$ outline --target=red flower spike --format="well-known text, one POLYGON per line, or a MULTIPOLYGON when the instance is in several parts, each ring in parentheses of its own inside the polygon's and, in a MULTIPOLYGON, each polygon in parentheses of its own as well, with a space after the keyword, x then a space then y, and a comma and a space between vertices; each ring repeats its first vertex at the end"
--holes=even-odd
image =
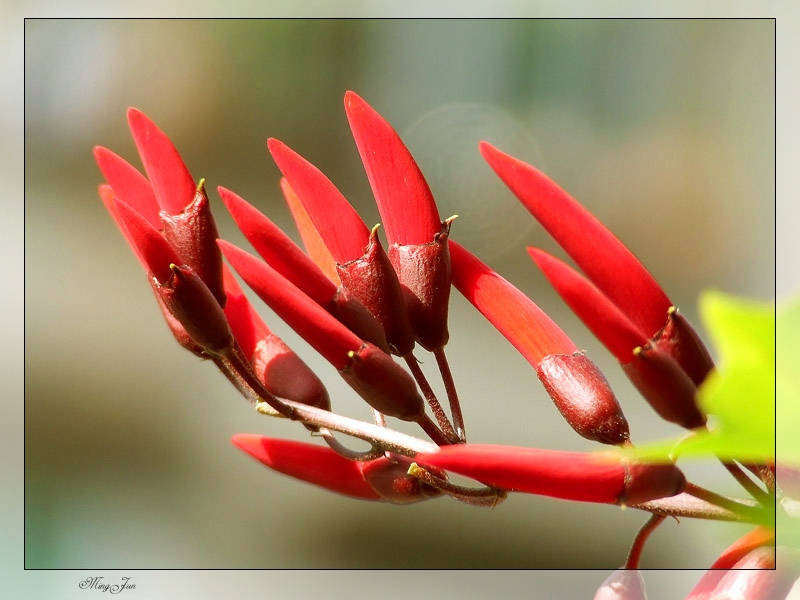
POLYGON ((233 267, 262 300, 268 304, 282 319, 308 342, 324 357, 340 371, 350 364, 349 352, 357 351, 363 344, 362 340, 334 318, 304 293, 274 269, 250 254, 223 240, 218 240, 218 244, 222 252, 233 267))
POLYGON ((332 282, 339 287, 341 283, 335 268, 335 261, 333 257, 313 223, 310 216, 285 178, 281 178, 280 186, 309 257, 332 282))
POLYGON ((382 326, 388 343, 394 353, 402 357, 413 351, 416 339, 411 328, 401 287, 396 274, 378 238, 376 226, 371 232, 366 248, 361 256, 344 264, 337 264, 337 271, 344 288, 358 298, 382 326))
POLYGON ((366 500, 381 500, 380 496, 364 478, 359 463, 345 458, 329 448, 289 440, 268 438, 250 434, 236 434, 231 441, 235 446, 272 469, 281 473, 343 495, 366 500))
POLYGON ((696 396, 697 390, 690 378, 670 356, 650 346, 645 346, 634 350, 634 359, 622 367, 627 376, 655 411, 664 419, 688 429, 693 429, 705 425, 706 418, 699 409, 696 396))
POLYGON ((181 213, 186 205, 193 199, 197 187, 185 164, 170 140, 146 115, 134 108, 128 108, 129 126, 149 179, 162 210, 173 215, 181 213))
POLYGON ((449 338, 447 322, 451 284, 451 264, 448 239, 452 218, 441 225, 441 230, 433 236, 432 241, 422 244, 392 244, 389 248, 389 259, 394 268, 403 291, 406 308, 410 323, 417 340, 426 350, 431 351, 445 346, 449 338))
POLYGON ((482 155, 492 168, 523 204, 587 275, 649 338, 661 329, 664 323, 664 316, 672 304, 654 278, 624 244, 592 215, 548 177, 533 167, 502 152, 486 142, 480 142, 479 147, 482 155))
POLYGON ((172 279, 157 287, 157 292, 169 312, 180 322, 191 339, 203 349, 215 354, 222 354, 234 347, 234 338, 224 312, 202 279, 189 268, 172 264, 170 268, 173 274, 172 279))
POLYGON ((267 143, 271 155, 310 216, 317 230, 336 261, 341 264, 361 257, 368 242, 369 230, 357 213, 335 186, 321 171, 287 146, 278 140, 270 138, 267 143))
POLYGON ((682 493, 686 483, 682 472, 672 464, 635 463, 618 453, 581 453, 495 445, 465 444, 441 447, 438 453, 417 455, 416 462, 425 467, 435 467, 470 477, 496 488, 577 501, 633 505, 682 493))
POLYGON ((585 438, 602 443, 616 445, 626 443, 629 439, 629 427, 617 400, 606 379, 596 365, 583 352, 569 355, 547 355, 537 366, 537 375, 564 418, 577 433, 585 438))
POLYGON ((309 258, 299 247, 269 219, 243 199, 227 189, 218 187, 220 195, 240 229, 248 240, 267 263, 340 321, 363 340, 370 341, 388 352, 389 348, 382 328, 375 318, 358 300, 337 287, 309 258))
POLYGON ((465 298, 483 314, 535 368, 545 356, 551 354, 572 354, 580 350, 563 331, 531 300, 520 291, 459 244, 450 239, 449 244, 452 262, 452 276, 453 284, 465 298))
POLYGON ((410 153, 392 126, 360 97, 352 91, 347 91, 344 101, 347 117, 385 227, 390 246, 394 244, 409 245, 430 243, 439 232, 442 225, 432 194, 426 181, 410 153))
POLYGON ((372 344, 366 343, 358 351, 350 352, 351 363, 339 372, 343 378, 371 407, 386 415, 408 421, 417 421, 424 416, 425 404, 417 389, 416 383, 412 377, 393 360, 391 356, 372 344))
POLYGON ((204 282, 217 300, 221 307, 225 307, 226 299, 223 287, 222 260, 216 241, 219 236, 215 221, 210 208, 209 200, 202 179, 195 192, 194 199, 178 214, 172 215, 162 211, 161 218, 163 224, 164 236, 181 257, 184 264, 188 265, 204 282))
POLYGON ((646 344, 648 338, 611 300, 592 283, 563 262, 540 249, 528 247, 528 253, 560 296, 581 320, 615 357, 622 365, 633 360, 633 349, 646 344))
POLYGON ((672 357, 683 369, 694 383, 699 387, 714 367, 714 363, 706 347, 695 330, 675 307, 670 307, 667 322, 663 329, 653 338, 652 345, 672 357))
POLYGON ((137 255, 146 269, 156 280, 160 284, 164 284, 172 279, 173 273, 171 269, 171 264, 182 264, 182 260, 167 241, 146 219, 127 204, 115 199, 113 205, 112 215, 115 215, 118 223, 127 233, 126 237, 133 246, 137 255))
POLYGON ((161 225, 159 210, 159 205, 149 181, 138 170, 116 154, 105 148, 98 146, 94 148, 94 157, 104 177, 113 190, 116 197, 130 206, 141 215, 155 228, 159 229, 161 225))
POLYGON ((408 474, 408 470, 413 461, 406 456, 396 455, 391 458, 383 457, 375 460, 358 463, 364 478, 384 501, 400 505, 410 504, 440 496, 441 492, 433 487, 408 474))

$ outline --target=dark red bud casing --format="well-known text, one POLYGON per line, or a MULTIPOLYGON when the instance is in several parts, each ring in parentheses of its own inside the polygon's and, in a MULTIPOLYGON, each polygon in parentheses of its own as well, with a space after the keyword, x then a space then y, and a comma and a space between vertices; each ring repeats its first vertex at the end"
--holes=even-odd
POLYGON ((389 258, 396 272, 403 292, 409 320, 418 342, 427 350, 431 351, 445 346, 449 338, 447 323, 449 300, 451 285, 451 265, 448 238, 451 220, 447 220, 431 242, 423 244, 392 244, 389 248, 389 258))
POLYGON ((173 276, 171 280, 157 287, 157 291, 164 305, 183 327, 190 338, 198 345, 207 351, 218 354, 233 348, 234 338, 223 310, 206 285, 190 268, 183 266, 171 265, 173 276))
POLYGON ((424 415, 425 404, 412 377, 387 354, 374 345, 366 342, 357 352, 350 352, 350 364, 340 371, 343 378, 371 407, 386 415, 409 421, 416 421, 424 415))
POLYGON ((440 496, 441 492, 435 488, 408 474, 408 469, 413 461, 406 456, 394 456, 390 458, 384 457, 371 461, 359 463, 365 480, 384 501, 396 504, 410 504, 440 496))
POLYGON ((693 429, 705 425, 706 419, 698 407, 696 394, 697 390, 690 378, 673 359, 666 354, 650 346, 634 350, 632 361, 622 366, 625 373, 655 411, 664 419, 688 429, 693 429))
POLYGON ((675 306, 669 309, 666 325, 654 337, 651 343, 654 347, 670 356, 679 364, 697 387, 702 383, 714 367, 713 359, 697 333, 675 306))
POLYGON ((340 287, 324 308, 341 323, 361 339, 372 343, 389 354, 390 350, 383 328, 374 316, 353 294, 340 287))
POLYGON ((211 212, 209 200, 202 180, 196 190, 193 201, 186 206, 180 214, 172 215, 165 212, 161 213, 164 236, 181 257, 183 263, 189 266, 203 281, 221 306, 225 307, 226 298, 222 278, 222 257, 216 242, 219 236, 214 218, 211 212))
POLYGON ((404 356, 413 350, 415 342, 409 321, 401 288, 395 272, 377 236, 377 226, 371 232, 368 244, 361 257, 343 264, 337 264, 337 272, 344 287, 364 304, 382 326, 389 344, 397 355, 404 356))
POLYGON ((537 375, 558 409, 572 428, 580 435, 588 439, 607 444, 623 444, 629 440, 629 427, 617 400, 606 379, 594 363, 583 352, 567 355, 549 355, 542 359, 537 368, 537 375))

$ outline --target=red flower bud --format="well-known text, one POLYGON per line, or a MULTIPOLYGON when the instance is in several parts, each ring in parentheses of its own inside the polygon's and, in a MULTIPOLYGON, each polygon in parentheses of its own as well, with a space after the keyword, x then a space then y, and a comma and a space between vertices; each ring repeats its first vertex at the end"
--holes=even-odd
POLYGON ((400 356, 404 356, 413 350, 415 342, 398 278, 377 236, 377 225, 370 234, 368 244, 361 256, 344 264, 337 264, 337 272, 344 287, 363 303, 366 308, 373 314, 384 330, 386 338, 393 352, 400 356))
POLYGON ((268 438, 250 434, 236 434, 231 440, 234 445, 265 465, 281 473, 347 496, 368 500, 380 500, 381 497, 364 478, 359 463, 345 458, 329 448, 290 440, 268 438))
POLYGON ((404 295, 406 310, 417 341, 427 350, 431 351, 445 346, 449 338, 447 323, 451 282, 451 264, 448 240, 451 219, 442 224, 441 229, 428 243, 418 244, 392 244, 389 248, 389 259, 394 268, 404 295))
POLYGON ((170 280, 157 286, 157 292, 168 310, 183 326, 190 338, 206 351, 219 354, 233 348, 234 338, 224 312, 206 285, 190 268, 172 264, 170 268, 173 275, 170 280))
POLYGON ((410 504, 440 496, 441 492, 433 487, 408 474, 408 470, 413 461, 406 456, 396 455, 390 458, 384 457, 374 460, 359 463, 364 478, 383 500, 395 504, 410 504))
POLYGON ((682 472, 671 463, 637 463, 618 453, 582 453, 493 445, 464 444, 441 447, 438 453, 418 455, 415 460, 421 465, 435 467, 470 477, 490 486, 507 490, 549 496, 567 500, 633 505, 681 493, 686 483, 682 472))
POLYGON ((418 391, 414 379, 387 354, 372 344, 367 343, 358 350, 350 353, 350 363, 340 373, 350 386, 375 409, 386 415, 409 421, 416 421, 424 415, 425 403, 418 391))
POLYGON ((537 366, 537 375, 565 419, 576 432, 585 438, 607 444, 624 444, 629 438, 628 424, 614 395, 607 381, 595 364, 583 352, 566 355, 547 355, 537 366))
POLYGON ((696 385, 699 387, 714 367, 714 363, 706 347, 695 330, 675 307, 671 307, 668 311, 667 321, 663 328, 654 337, 652 343, 654 347, 672 357, 682 368, 696 385))
POLYGON ((222 259, 216 241, 219 236, 215 221, 210 208, 209 201, 202 180, 196 189, 194 199, 178 214, 161 213, 165 238, 179 254, 184 264, 188 265, 204 282, 217 300, 223 309, 226 301, 222 278, 222 259))
POLYGON ((593 440, 614 444, 623 443, 628 437, 628 426, 620 407, 607 381, 593 364, 558 326, 531 300, 515 287, 462 247, 451 240, 450 244, 453 267, 453 284, 512 344, 536 369, 540 379, 562 415, 579 434, 593 440))
POLYGON ((663 419, 689 429, 705 426, 706 420, 697 403, 697 389, 688 376, 673 359, 664 353, 652 347, 646 346, 634 350, 633 359, 622 367, 626 374, 650 405, 663 419))

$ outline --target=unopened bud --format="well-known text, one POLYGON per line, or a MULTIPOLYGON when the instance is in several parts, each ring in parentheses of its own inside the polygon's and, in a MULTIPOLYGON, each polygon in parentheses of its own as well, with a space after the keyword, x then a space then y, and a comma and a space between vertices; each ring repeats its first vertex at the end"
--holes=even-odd
POLYGON ((633 569, 618 569, 609 576, 598 589, 593 600, 647 600, 644 586, 644 582, 640 571, 633 569))
POLYGON ((409 421, 415 421, 423 415, 425 404, 412 377, 387 354, 374 345, 366 342, 358 351, 348 353, 351 363, 339 372, 347 383, 373 408, 386 415, 409 421))
POLYGON ((584 353, 580 352, 569 355, 559 354, 551 354, 542 359, 537 368, 537 374, 558 409, 572 428, 580 435, 588 439, 608 444, 624 444, 629 438, 629 427, 617 400, 606 379, 594 363, 584 353))
POLYGON ((202 348, 213 353, 219 353, 231 348, 234 343, 234 338, 222 308, 202 280, 189 267, 173 265, 169 266, 172 271, 172 278, 164 284, 157 286, 157 291, 165 306, 183 327, 191 339, 202 348))
POLYGON ((408 469, 413 461, 407 457, 398 455, 391 458, 383 457, 369 462, 359 463, 365 480, 384 501, 396 504, 410 504, 440 496, 441 492, 435 488, 408 474, 408 469))

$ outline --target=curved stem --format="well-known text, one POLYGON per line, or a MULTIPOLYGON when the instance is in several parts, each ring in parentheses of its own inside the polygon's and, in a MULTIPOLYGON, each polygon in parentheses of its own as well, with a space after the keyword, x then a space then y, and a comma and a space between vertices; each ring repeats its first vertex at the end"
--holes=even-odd
POLYGON ((634 539, 625 564, 625 569, 639 569, 639 562, 645 543, 650 535, 667 517, 659 514, 652 514, 648 520, 639 531, 634 539))
POLYGON ((507 495, 505 490, 489 487, 474 488, 459 485, 442 478, 436 476, 416 463, 412 463, 408 470, 408 474, 460 501, 473 506, 486 507, 494 507, 505 499, 507 495))
POLYGON ((742 514, 738 509, 736 512, 696 497, 685 492, 674 496, 628 506, 632 508, 645 511, 654 514, 679 518, 691 518, 735 522, 741 522, 760 523, 764 521, 760 516, 765 515, 765 509, 759 509, 751 505, 744 505, 752 511, 748 514, 742 514))
POLYGON ((740 514, 746 518, 749 516, 757 521, 761 511, 756 507, 726 497, 696 485, 687 481, 685 492, 690 495, 733 512, 740 514))
POLYGON ((746 491, 754 498, 758 501, 763 504, 771 503, 771 495, 763 490, 744 473, 740 466, 734 462, 728 461, 718 457, 723 465, 746 491))
POLYGON ((376 459, 384 455, 384 451, 378 446, 373 444, 372 448, 366 451, 358 451, 350 449, 336 439, 332 432, 326 428, 320 428, 316 434, 324 439, 328 446, 342 456, 351 460, 358 461, 367 461, 376 459))

